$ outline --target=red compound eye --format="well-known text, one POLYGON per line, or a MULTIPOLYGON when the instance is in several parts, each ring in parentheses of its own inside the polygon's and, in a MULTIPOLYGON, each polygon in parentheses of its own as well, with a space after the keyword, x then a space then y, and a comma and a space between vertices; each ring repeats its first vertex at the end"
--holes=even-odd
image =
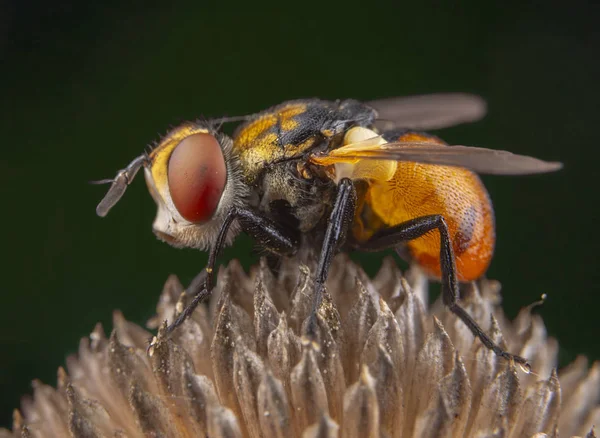
POLYGON ((175 206, 182 217, 191 222, 196 223, 207 221, 212 217, 220 200, 225 187, 227 174, 224 156, 218 142, 214 136, 206 133, 197 133, 189 136, 180 142, 172 152, 168 165, 168 181, 171 197, 175 206))

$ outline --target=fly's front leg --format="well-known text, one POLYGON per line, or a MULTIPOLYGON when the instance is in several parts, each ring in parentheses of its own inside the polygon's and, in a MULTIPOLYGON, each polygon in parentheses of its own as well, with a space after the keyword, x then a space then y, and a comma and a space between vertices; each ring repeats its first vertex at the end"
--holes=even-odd
POLYGON ((479 338, 483 344, 497 355, 523 365, 529 369, 530 367, 526 359, 522 357, 508 353, 499 346, 484 332, 470 315, 458 303, 458 285, 454 253, 452 247, 446 222, 441 215, 431 215, 417 218, 377 232, 372 238, 359 248, 363 250, 376 251, 396 247, 405 242, 419 238, 429 232, 438 229, 440 236, 440 256, 442 292, 442 298, 445 305, 470 329, 474 336, 479 338))
POLYGON ((209 253, 209 258, 205 271, 204 284, 194 295, 193 299, 167 328, 166 335, 170 334, 188 318, 199 304, 208 300, 212 292, 216 262, 217 257, 224 246, 228 232, 234 220, 238 221, 243 231, 271 252, 280 255, 293 255, 298 249, 298 239, 294 232, 283 227, 269 219, 250 210, 238 208, 233 208, 227 215, 220 229, 216 240, 209 253))

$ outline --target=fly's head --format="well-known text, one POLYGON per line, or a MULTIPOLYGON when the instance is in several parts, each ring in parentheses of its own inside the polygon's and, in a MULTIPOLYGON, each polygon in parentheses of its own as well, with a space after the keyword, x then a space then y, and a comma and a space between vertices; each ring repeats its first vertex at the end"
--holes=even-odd
MULTIPOLYGON (((141 155, 135 159, 124 169, 118 172, 107 194, 97 207, 97 213, 103 217, 120 199, 138 171, 143 167, 148 189, 158 208, 153 225, 153 231, 158 238, 176 247, 191 247, 205 250, 214 242, 227 214, 232 208, 242 206, 249 190, 244 184, 240 174, 237 159, 233 156, 231 139, 213 128, 209 123, 186 123, 174 129, 148 154, 141 155)), ((239 229, 234 222, 227 236, 228 243, 234 238, 239 229)))

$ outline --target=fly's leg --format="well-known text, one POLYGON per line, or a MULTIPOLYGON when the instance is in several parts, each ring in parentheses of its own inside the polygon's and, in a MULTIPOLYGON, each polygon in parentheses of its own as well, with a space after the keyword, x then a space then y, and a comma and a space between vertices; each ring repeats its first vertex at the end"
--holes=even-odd
POLYGON ((237 219, 243 231, 272 253, 280 255, 293 255, 298 249, 298 240, 296 234, 269 219, 250 210, 238 208, 233 208, 227 215, 220 229, 216 240, 210 251, 202 287, 196 286, 197 290, 193 298, 185 308, 166 329, 166 335, 170 334, 186 321, 200 303, 207 301, 210 297, 212 292, 216 262, 217 257, 224 246, 228 233, 233 222, 237 219))
POLYGON ((333 258, 346 239, 347 233, 354 216, 356 201, 356 192, 352 180, 345 178, 339 182, 335 203, 329 218, 316 272, 315 281, 315 295, 313 311, 312 313, 315 314, 321 302, 323 289, 333 258))
POLYGON ((488 349, 492 350, 496 355, 523 365, 528 370, 530 366, 525 358, 506 352, 489 337, 466 311, 458 303, 458 285, 454 253, 452 247, 446 222, 441 215, 431 215, 417 218, 377 232, 372 238, 360 247, 361 250, 376 251, 396 247, 405 242, 419 238, 429 232, 438 229, 440 236, 440 254, 442 294, 443 301, 450 311, 454 313, 488 349))

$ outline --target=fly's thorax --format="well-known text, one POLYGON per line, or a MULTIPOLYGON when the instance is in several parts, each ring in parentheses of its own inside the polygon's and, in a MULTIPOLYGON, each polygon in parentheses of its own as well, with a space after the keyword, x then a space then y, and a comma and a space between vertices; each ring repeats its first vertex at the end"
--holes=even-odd
POLYGON ((239 157, 243 176, 248 184, 255 185, 263 173, 267 173, 272 165, 284 159, 290 159, 303 153, 314 145, 317 139, 307 133, 302 139, 295 133, 306 129, 299 120, 295 118, 307 112, 307 103, 303 101, 294 101, 275 107, 258 114, 238 128, 234 135, 233 149, 239 157))
POLYGON ((300 144, 280 144, 276 134, 271 133, 262 137, 255 142, 252 147, 246 148, 239 148, 235 142, 233 147, 239 155, 239 162, 242 175, 246 183, 253 186, 260 179, 262 175, 268 173, 281 162, 296 158, 300 159, 307 151, 315 147, 320 139, 313 137, 300 144))
POLYGON ((314 99, 287 102, 258 114, 239 127, 234 134, 234 151, 239 157, 245 180, 249 184, 253 184, 266 167, 279 161, 302 157, 308 152, 319 148, 323 149, 334 148, 341 142, 344 132, 350 127, 356 125, 362 126, 372 123, 376 114, 374 110, 357 101, 349 100, 332 102, 314 99))

